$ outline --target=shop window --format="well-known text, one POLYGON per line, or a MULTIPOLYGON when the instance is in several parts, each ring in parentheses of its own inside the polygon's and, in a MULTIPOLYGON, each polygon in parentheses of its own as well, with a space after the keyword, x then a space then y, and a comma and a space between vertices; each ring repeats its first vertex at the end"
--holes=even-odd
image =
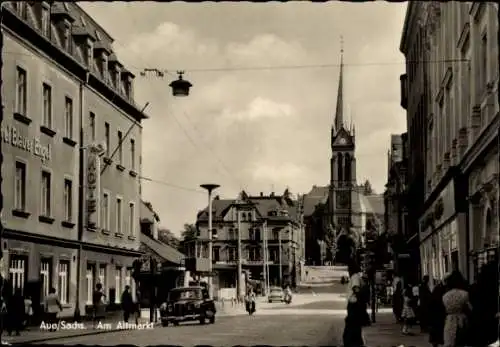
POLYGON ((94 283, 95 271, 95 265, 93 264, 87 264, 86 277, 86 282, 87 294, 86 301, 87 305, 91 305, 92 304, 92 300, 93 292, 95 287, 94 283))
POLYGON ((25 283, 27 276, 26 268, 27 262, 27 257, 18 256, 13 254, 10 258, 9 267, 9 278, 12 285, 13 292, 19 287, 23 292, 25 283))
POLYGON ((67 304, 69 301, 69 278, 70 280, 69 274, 70 262, 66 260, 60 260, 58 268, 58 291, 59 297, 61 304, 67 304))
POLYGON ((50 259, 42 259, 40 265, 40 278, 41 282, 42 298, 46 297, 49 293, 49 289, 51 288, 52 284, 52 260, 50 259))

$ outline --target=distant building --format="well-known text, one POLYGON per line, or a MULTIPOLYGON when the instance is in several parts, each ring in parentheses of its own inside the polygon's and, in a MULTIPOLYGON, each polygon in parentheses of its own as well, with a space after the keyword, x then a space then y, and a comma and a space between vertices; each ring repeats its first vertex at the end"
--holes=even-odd
POLYGON ((406 242, 408 235, 408 210, 407 206, 408 202, 407 191, 407 132, 400 135, 391 135, 391 147, 388 153, 388 168, 386 188, 384 194, 384 222, 386 231, 389 239, 392 252, 394 256, 394 269, 397 273, 406 272, 404 266, 405 258, 402 254, 410 254, 406 242))
POLYGON ((185 260, 185 255, 175 248, 168 244, 162 241, 159 235, 158 225, 160 219, 150 203, 141 201, 140 215, 141 231, 140 237, 141 245, 141 250, 144 254, 140 259, 142 263, 141 274, 139 278, 139 283, 141 291, 142 301, 143 305, 149 305, 151 294, 151 282, 152 280, 156 289, 156 294, 160 300, 165 300, 169 290, 184 285, 186 273, 184 264, 185 260), (150 259, 152 258, 157 266, 155 270, 155 276, 151 276, 150 259))
POLYGON ((312 190, 303 196, 304 218, 306 225, 306 259, 309 264, 319 264, 327 260, 333 261, 332 252, 336 253, 336 261, 346 262, 344 255, 344 245, 348 245, 348 239, 353 241, 355 248, 363 246, 367 223, 376 224, 377 230, 382 231, 383 217, 384 213, 383 196, 378 194, 373 194, 363 185, 358 185, 356 177, 355 134, 354 126, 347 126, 344 119, 343 100, 343 57, 341 62, 335 119, 331 131, 331 148, 332 154, 330 162, 330 185, 321 187, 314 186, 312 190), (320 247, 318 242, 324 239, 333 230, 337 251, 329 250, 330 257, 324 260, 321 256, 320 247))
MULTIPOLYGON (((300 200, 293 199, 287 190, 281 195, 272 194, 268 195, 250 196, 243 191, 237 199, 221 199, 217 196, 213 201, 213 261, 216 274, 213 284, 215 289, 236 288, 238 252, 237 243, 239 232, 242 244, 242 266, 252 280, 262 280, 264 269, 264 238, 267 238, 268 251, 269 281, 271 285, 279 285, 283 283, 295 284, 300 276, 304 258, 304 234, 302 225, 300 200), (252 207, 241 211, 237 205, 242 202, 249 203, 252 207)), ((208 258, 208 207, 197 214, 197 224, 198 235, 190 244, 187 256, 208 258)))
POLYGON ((92 293, 97 283, 101 283, 108 298, 118 303, 120 297, 114 293, 131 282, 131 269, 134 259, 139 256, 139 227, 138 208, 140 201, 140 187, 139 183, 141 143, 141 122, 145 117, 135 105, 133 98, 133 75, 122 66, 112 49, 113 38, 75 3, 44 1, 11 1, 2 3, 2 92, 4 117, 1 130, 3 162, 2 169, 2 184, 3 202, 2 221, 4 228, 2 249, 6 251, 4 257, 13 287, 18 287, 33 298, 33 306, 36 311, 51 286, 55 287, 63 305, 62 316, 73 315, 78 301, 81 314, 92 304, 92 293), (101 143, 107 147, 103 158, 95 156, 93 164, 85 167, 87 171, 94 170, 93 175, 85 174, 85 178, 98 177, 91 185, 85 182, 85 210, 79 210, 79 172, 85 168, 80 166, 79 153, 82 146, 89 154, 89 146, 101 143), (82 236, 77 232, 80 215, 84 221, 82 236), (111 152, 117 149, 120 139, 125 140, 112 159, 111 152), (128 138, 124 138, 126 131, 133 126, 128 138), (101 177, 98 166, 106 170, 101 177), (77 258, 81 247, 81 259, 77 258), (80 275, 77 279, 78 265, 80 275))

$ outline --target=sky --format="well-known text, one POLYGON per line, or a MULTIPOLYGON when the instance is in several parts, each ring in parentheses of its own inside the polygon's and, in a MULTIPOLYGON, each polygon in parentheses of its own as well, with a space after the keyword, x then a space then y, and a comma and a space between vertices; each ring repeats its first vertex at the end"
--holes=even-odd
POLYGON ((377 192, 383 192, 387 174, 387 152, 390 146, 390 135, 404 132, 406 128, 405 111, 399 106, 400 94, 399 75, 404 73, 404 56, 398 51, 407 3, 357 3, 338 2, 315 3, 301 2, 275 3, 228 2, 224 3, 96 2, 81 2, 81 6, 115 39, 114 49, 125 66, 135 74, 135 97, 139 108, 149 102, 146 112, 150 119, 143 121, 142 184, 143 200, 151 202, 160 217, 160 225, 179 235, 184 223, 195 223, 197 212, 208 205, 207 193, 198 186, 204 183, 215 183, 221 186, 216 193, 222 198, 234 199, 242 189, 253 195, 274 192, 280 195, 287 187, 294 194, 308 193, 314 185, 327 185, 330 177, 330 130, 334 118, 338 85, 341 39, 344 47, 344 117, 355 124, 356 134, 357 179, 360 184, 368 178, 377 192), (183 98, 174 98, 168 85, 175 78, 177 70, 184 70, 186 79, 193 84, 190 96, 183 98), (168 71, 164 78, 139 74, 145 67, 168 71))

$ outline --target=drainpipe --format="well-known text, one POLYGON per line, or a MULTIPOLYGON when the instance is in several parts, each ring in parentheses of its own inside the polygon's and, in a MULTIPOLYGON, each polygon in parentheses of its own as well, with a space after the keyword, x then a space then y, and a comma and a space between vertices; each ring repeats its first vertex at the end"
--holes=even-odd
POLYGON ((89 71, 87 70, 85 74, 85 81, 80 81, 79 92, 79 97, 80 101, 79 108, 79 119, 80 123, 79 138, 79 182, 78 189, 79 187, 78 196, 78 227, 77 229, 78 233, 77 237, 78 243, 78 247, 76 263, 77 264, 76 277, 77 281, 76 290, 76 296, 74 316, 75 321, 81 321, 80 304, 81 274, 81 265, 82 244, 84 228, 85 215, 84 210, 84 165, 84 130, 83 126, 84 114, 84 86, 88 84, 89 78, 89 71))

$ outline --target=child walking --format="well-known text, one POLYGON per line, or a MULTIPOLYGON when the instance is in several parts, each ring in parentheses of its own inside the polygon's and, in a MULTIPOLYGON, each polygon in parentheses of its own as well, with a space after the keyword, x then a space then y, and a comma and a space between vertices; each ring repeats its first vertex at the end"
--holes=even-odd
POLYGON ((402 331, 403 335, 409 335, 412 323, 415 319, 415 314, 413 308, 413 296, 412 289, 409 285, 404 291, 403 302, 403 308, 401 316, 403 322, 402 331))

